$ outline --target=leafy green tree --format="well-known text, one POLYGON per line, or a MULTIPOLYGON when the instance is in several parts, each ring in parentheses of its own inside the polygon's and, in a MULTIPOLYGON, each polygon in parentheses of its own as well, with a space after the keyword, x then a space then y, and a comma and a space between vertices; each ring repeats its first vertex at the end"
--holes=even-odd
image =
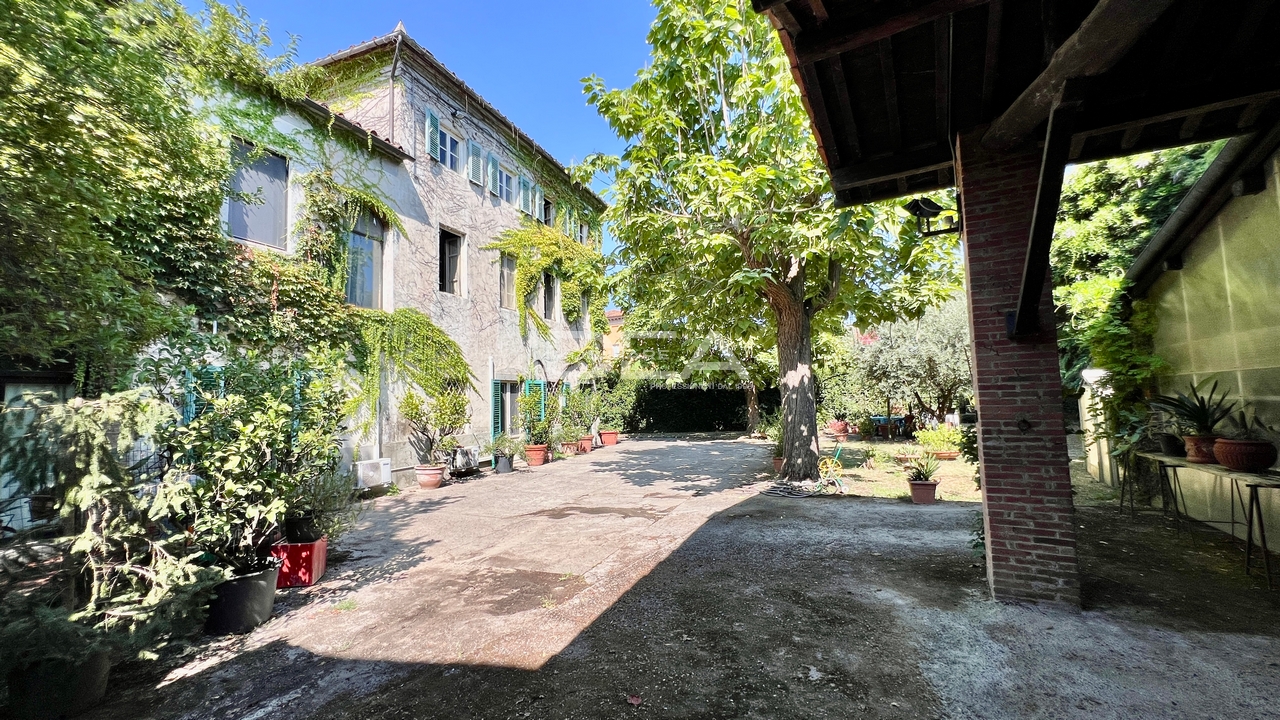
POLYGON ((969 353, 970 343, 967 311, 964 299, 956 297, 939 306, 926 310, 919 319, 882 324, 874 329, 876 340, 858 346, 857 360, 863 381, 875 388, 881 398, 892 398, 911 402, 940 421, 963 401, 972 396, 972 379, 969 353))
POLYGON ((773 29, 742 0, 660 0, 648 37, 652 59, 629 88, 609 90, 598 76, 584 80, 588 100, 628 145, 620 157, 592 156, 583 166, 586 175, 600 170, 611 176, 613 207, 606 213, 637 295, 663 298, 669 314, 714 317, 727 337, 747 337, 765 312, 773 317, 783 399, 785 476, 792 480, 817 477, 817 435, 812 343, 814 326, 837 323, 850 314, 864 325, 921 310, 954 285, 954 237, 921 238, 904 212, 876 205, 838 211, 785 54, 773 29))

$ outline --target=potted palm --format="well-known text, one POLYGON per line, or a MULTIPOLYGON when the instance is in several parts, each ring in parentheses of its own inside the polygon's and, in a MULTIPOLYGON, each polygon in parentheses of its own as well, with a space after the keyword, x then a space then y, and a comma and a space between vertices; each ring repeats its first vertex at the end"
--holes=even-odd
POLYGON ((513 459, 519 452, 518 444, 506 433, 500 433, 484 445, 483 452, 493 457, 494 473, 501 474, 513 472, 513 459))
POLYGON ((424 489, 432 489, 440 487, 457 447, 456 434, 464 427, 467 420, 468 405, 465 394, 460 387, 447 387, 428 402, 415 393, 410 392, 401 400, 400 413, 410 425, 410 444, 418 461, 415 467, 415 473, 419 486, 424 489))
POLYGON ((1191 434, 1184 433, 1183 437, 1188 463, 1209 464, 1215 462, 1214 447, 1219 436, 1215 433, 1218 425, 1230 415, 1236 404, 1228 401, 1227 393, 1217 396, 1218 383, 1214 380, 1207 395, 1202 395, 1201 391, 1212 378, 1207 378, 1200 383, 1191 387, 1190 394, 1179 393, 1152 398, 1149 402, 1151 406, 1169 413, 1179 420, 1182 427, 1190 430, 1191 434))
POLYGON ((532 393, 525 393, 519 396, 518 402, 525 438, 523 453, 525 460, 530 467, 541 466, 549 460, 549 446, 556 440, 555 436, 552 413, 545 412, 555 407, 554 403, 545 403, 541 397, 532 393))
POLYGON ((940 466, 939 460, 931 455, 914 460, 907 467, 909 484, 913 503, 920 504, 933 504, 936 500, 936 491, 939 483, 933 479, 940 466))
POLYGON ((1253 407, 1249 407, 1233 416, 1229 422, 1230 427, 1225 437, 1217 439, 1213 447, 1214 456, 1220 464, 1236 471, 1253 473, 1268 469, 1277 461, 1277 447, 1268 439, 1276 434, 1276 430, 1264 424, 1256 418, 1253 407))

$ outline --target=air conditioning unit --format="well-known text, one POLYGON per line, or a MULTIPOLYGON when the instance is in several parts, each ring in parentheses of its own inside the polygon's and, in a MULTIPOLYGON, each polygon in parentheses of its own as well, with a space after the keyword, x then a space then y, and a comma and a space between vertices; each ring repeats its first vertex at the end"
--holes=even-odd
POLYGON ((375 460, 363 461, 355 463, 357 478, 357 487, 362 489, 383 486, 388 486, 392 483, 391 464, 390 457, 375 460))

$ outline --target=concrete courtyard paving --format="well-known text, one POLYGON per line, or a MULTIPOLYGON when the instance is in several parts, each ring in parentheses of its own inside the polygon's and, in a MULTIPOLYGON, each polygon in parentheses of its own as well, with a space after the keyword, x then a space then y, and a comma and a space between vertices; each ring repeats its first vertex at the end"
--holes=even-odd
MULTIPOLYGON (((345 556, 315 588, 281 592, 274 620, 243 638, 206 641, 181 663, 120 667, 107 705, 87 715, 92 718, 851 718, 991 718, 1280 717, 1280 618, 1273 595, 1212 565, 1228 558, 1225 549, 1201 546, 1187 557, 1208 567, 1190 597, 1177 584, 1197 567, 1170 569, 1175 598, 1126 582, 1155 563, 1175 567, 1186 553, 1135 558, 1112 515, 1080 514, 1093 548, 1117 546, 1114 558, 1083 547, 1081 556, 1103 568, 1085 582, 1102 599, 1087 611, 1000 605, 987 599, 982 567, 967 545, 977 504, 949 503, 928 507, 870 498, 782 499, 759 495, 770 476, 767 445, 729 440, 695 442, 645 439, 531 470, 377 499, 339 550, 345 556), (1203 621, 1218 608, 1237 620, 1203 621)), ((1158 542, 1170 538, 1157 517, 1139 517, 1158 542)))

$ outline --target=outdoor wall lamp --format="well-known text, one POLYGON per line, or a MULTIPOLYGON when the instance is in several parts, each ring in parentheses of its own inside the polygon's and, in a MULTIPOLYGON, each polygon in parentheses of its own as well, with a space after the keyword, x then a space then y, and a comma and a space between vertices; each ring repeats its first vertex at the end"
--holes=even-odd
POLYGON ((923 197, 917 197, 902 207, 919 220, 923 229, 921 233, 924 236, 933 236, 960 232, 961 226, 955 213, 949 212, 939 218, 946 211, 934 201, 923 197), (938 227, 933 226, 934 221, 938 221, 938 227))

